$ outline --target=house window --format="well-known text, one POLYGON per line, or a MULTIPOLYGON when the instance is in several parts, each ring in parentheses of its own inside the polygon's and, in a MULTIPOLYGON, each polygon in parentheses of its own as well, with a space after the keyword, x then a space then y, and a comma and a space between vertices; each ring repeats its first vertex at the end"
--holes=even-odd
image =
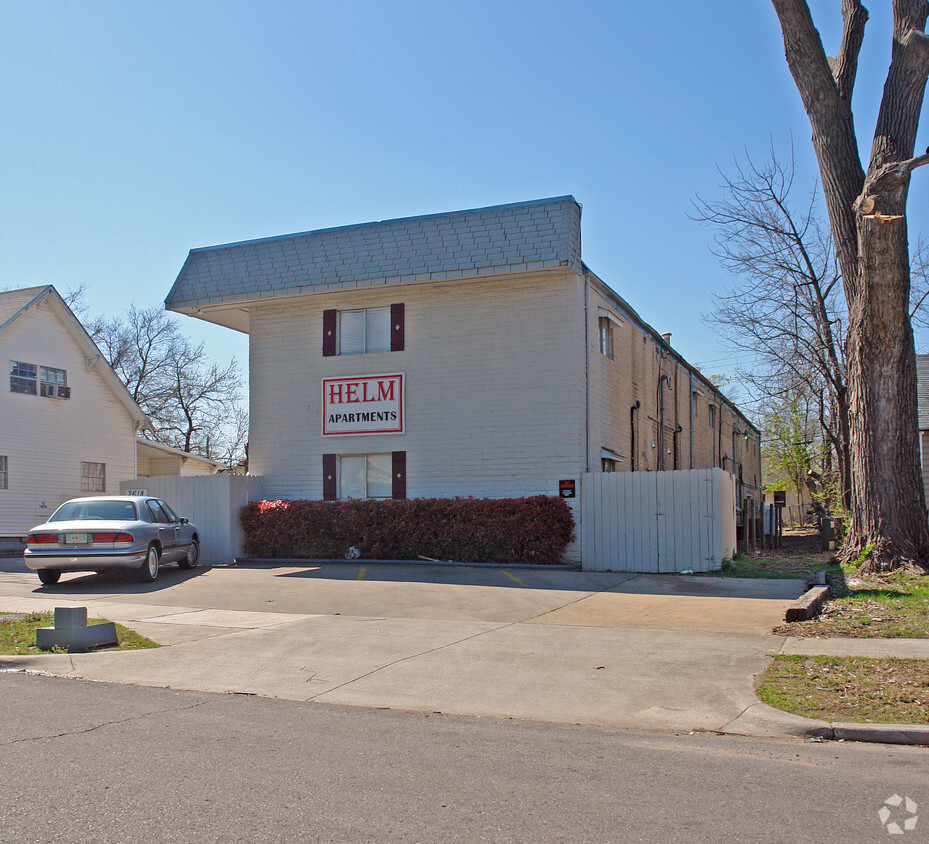
POLYGON ((41 366, 39 374, 41 384, 45 384, 57 386, 66 386, 67 382, 67 375, 65 370, 41 366))
POLYGON ((346 455, 341 456, 339 462, 339 499, 392 498, 392 453, 378 454, 346 455))
POLYGON ((10 366, 10 392, 32 395, 37 395, 37 365, 16 361, 11 361, 10 366))
POLYGON ((600 352, 612 360, 614 356, 613 345, 613 335, 612 324, 609 318, 605 317, 599 317, 599 334, 600 352))
POLYGON ((708 423, 709 427, 715 430, 716 426, 717 411, 717 407, 714 405, 708 405, 708 423))
POLYGON ((403 351, 405 347, 405 308, 402 302, 387 307, 338 311, 330 308, 323 312, 323 340, 322 353, 324 357, 340 355, 403 351))
POLYGON ((601 458, 601 471, 607 473, 611 473, 616 472, 616 460, 609 458, 601 458))
POLYGON ((390 307, 340 312, 338 333, 339 351, 341 355, 386 352, 391 350, 391 328, 390 307))
POLYGON ((89 492, 105 492, 105 463, 81 462, 81 490, 89 492))
POLYGON ((8 458, 4 455, 0 455, 0 489, 8 489, 8 458))

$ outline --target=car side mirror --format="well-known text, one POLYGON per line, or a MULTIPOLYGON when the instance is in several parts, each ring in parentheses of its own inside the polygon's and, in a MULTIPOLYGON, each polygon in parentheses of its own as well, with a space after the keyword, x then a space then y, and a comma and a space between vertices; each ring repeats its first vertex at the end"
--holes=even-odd
POLYGON ((189 522, 188 518, 184 517, 180 517, 178 521, 182 524, 188 524, 189 522))

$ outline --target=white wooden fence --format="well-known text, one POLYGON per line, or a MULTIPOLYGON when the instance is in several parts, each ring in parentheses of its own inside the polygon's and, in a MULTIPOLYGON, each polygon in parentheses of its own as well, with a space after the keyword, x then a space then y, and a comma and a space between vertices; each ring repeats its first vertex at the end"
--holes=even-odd
POLYGON ((685 571, 702 572, 720 568, 723 560, 734 555, 736 540, 736 495, 735 476, 714 468, 701 470, 654 472, 592 473, 580 477, 580 525, 582 564, 583 570, 653 572, 668 573, 685 571))
POLYGON ((261 496, 261 478, 257 476, 226 474, 199 476, 173 476, 140 478, 120 483, 120 494, 127 494, 127 490, 144 490, 146 494, 164 499, 181 516, 186 517, 197 526, 201 539, 201 559, 204 564, 231 563, 234 557, 241 555, 243 533, 239 520, 240 511, 249 500, 259 500, 261 496))

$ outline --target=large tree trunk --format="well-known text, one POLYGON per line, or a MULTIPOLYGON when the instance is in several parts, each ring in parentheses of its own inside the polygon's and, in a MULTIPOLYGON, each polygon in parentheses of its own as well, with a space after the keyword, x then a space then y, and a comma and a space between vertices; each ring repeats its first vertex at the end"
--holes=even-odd
POLYGON ((860 266, 858 294, 849 306, 848 381, 850 386, 851 444, 852 519, 842 556, 848 561, 863 557, 864 568, 870 572, 890 570, 901 565, 921 568, 929 558, 929 532, 918 453, 918 436, 915 357, 908 307, 909 268, 907 259, 905 218, 882 222, 862 215, 859 220, 860 266))
POLYGON ((906 566, 929 572, 929 528, 919 462, 915 376, 915 354, 909 315, 909 256, 905 213, 910 174, 914 168, 929 162, 929 155, 912 158, 929 65, 929 41, 924 32, 929 6, 926 0, 893 0, 894 32, 892 58, 886 81, 867 175, 861 166, 850 105, 867 13, 859 0, 842 0, 844 27, 842 43, 834 61, 827 58, 805 0, 772 0, 783 30, 787 61, 809 116, 849 311, 848 375, 851 494, 850 529, 842 552, 845 561, 860 560, 862 571, 881 571, 906 566))

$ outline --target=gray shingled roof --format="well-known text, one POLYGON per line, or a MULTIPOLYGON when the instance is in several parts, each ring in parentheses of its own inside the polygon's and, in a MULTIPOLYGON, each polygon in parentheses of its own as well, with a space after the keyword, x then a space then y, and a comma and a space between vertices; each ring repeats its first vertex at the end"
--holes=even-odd
POLYGON ((919 430, 929 430, 929 355, 916 355, 917 388, 918 408, 918 426, 919 430))
POLYGON ((341 287, 431 280, 560 267, 580 268, 580 206, 571 195, 516 204, 355 225, 191 250, 164 304, 171 309, 336 289, 341 287))
POLYGON ((0 292, 0 328, 3 328, 10 319, 15 316, 27 305, 42 292, 48 289, 48 285, 0 292))

